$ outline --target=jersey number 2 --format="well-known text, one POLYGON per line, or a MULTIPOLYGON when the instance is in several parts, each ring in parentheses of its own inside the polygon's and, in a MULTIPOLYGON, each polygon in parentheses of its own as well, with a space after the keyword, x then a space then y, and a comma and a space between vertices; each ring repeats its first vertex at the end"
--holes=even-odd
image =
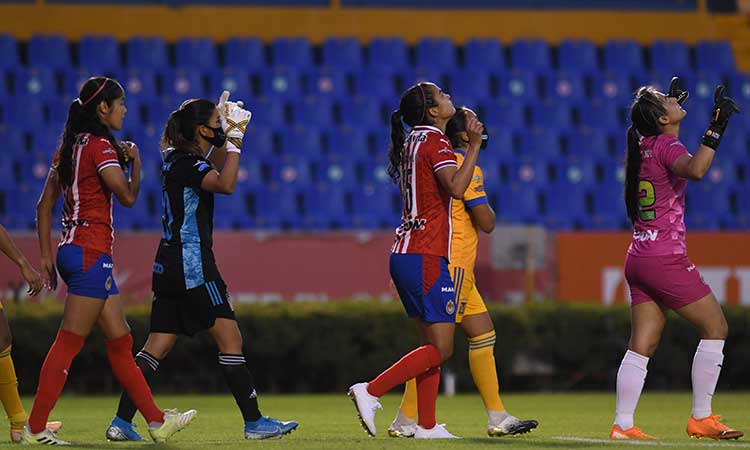
POLYGON ((639 211, 640 219, 644 221, 650 221, 656 219, 656 213, 655 208, 651 208, 656 202, 654 184, 647 180, 641 180, 639 183, 639 211))

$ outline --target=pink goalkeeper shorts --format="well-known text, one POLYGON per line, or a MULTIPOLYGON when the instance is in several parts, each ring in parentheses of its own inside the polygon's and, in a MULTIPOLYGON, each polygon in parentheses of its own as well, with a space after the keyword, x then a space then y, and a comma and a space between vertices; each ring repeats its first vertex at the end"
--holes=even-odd
POLYGON ((629 286, 631 295, 631 305, 635 305, 649 301, 655 301, 671 309, 679 309, 705 297, 711 293, 711 289, 704 281, 695 265, 684 255, 642 256, 635 256, 628 254, 625 263, 625 276, 629 286))

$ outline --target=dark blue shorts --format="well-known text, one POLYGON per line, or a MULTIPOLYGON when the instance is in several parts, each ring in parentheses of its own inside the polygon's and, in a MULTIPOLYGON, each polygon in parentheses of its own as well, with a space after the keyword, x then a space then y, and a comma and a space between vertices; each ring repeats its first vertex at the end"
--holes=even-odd
POLYGON ((405 309, 409 317, 419 317, 423 322, 430 323, 455 323, 456 311, 455 293, 454 286, 448 268, 448 263, 445 258, 432 255, 414 254, 401 254, 391 253, 390 258, 390 273, 405 309))
POLYGON ((67 244, 59 248, 57 254, 57 269, 67 286, 69 294, 106 300, 111 295, 117 295, 119 291, 113 277, 113 261, 107 254, 94 252, 75 245, 67 244))

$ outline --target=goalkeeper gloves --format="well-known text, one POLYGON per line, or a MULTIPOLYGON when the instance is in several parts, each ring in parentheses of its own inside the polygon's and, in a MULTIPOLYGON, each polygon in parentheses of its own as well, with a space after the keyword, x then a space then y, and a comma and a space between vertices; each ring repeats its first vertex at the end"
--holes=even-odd
POLYGON ((741 112, 733 99, 725 95, 725 89, 723 85, 719 85, 716 89, 714 99, 714 103, 712 111, 711 121, 708 128, 701 139, 702 144, 716 150, 719 145, 728 124, 729 119, 732 114, 741 112))
POLYGON ((222 126, 227 137, 226 152, 241 153, 242 143, 246 128, 252 116, 251 112, 243 108, 244 105, 242 101, 234 102, 228 100, 230 93, 224 90, 217 105, 222 126))

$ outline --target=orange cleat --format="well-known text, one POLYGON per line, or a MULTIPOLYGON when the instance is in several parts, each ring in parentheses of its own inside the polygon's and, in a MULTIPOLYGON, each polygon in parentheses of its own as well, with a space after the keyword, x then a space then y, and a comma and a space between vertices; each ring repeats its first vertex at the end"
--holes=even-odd
POLYGON ((621 429, 618 425, 613 425, 612 429, 610 433, 609 438, 615 440, 655 440, 656 438, 647 434, 643 432, 638 428, 634 426, 626 430, 621 429))
MULTIPOLYGON (((12 426, 10 430, 10 435, 12 443, 21 443, 23 434, 23 424, 20 428, 12 426)), ((58 421, 54 421, 50 422, 47 422, 47 428, 54 433, 57 433, 62 427, 62 422, 58 421)))
POLYGON ((716 415, 712 415, 702 419, 696 419, 691 416, 688 422, 686 430, 687 434, 691 437, 699 438, 706 437, 717 440, 734 439, 740 439, 745 433, 728 427, 720 422, 722 416, 716 415))

